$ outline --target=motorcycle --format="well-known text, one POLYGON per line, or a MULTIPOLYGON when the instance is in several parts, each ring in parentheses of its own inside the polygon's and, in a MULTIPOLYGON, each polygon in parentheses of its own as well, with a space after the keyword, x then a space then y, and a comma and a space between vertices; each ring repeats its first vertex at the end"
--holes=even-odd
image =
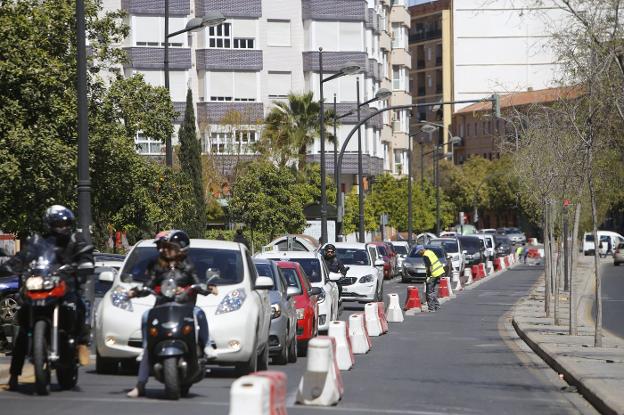
MULTIPOLYGON (((148 290, 154 296, 163 296, 172 301, 154 307, 149 311, 147 321, 147 353, 155 378, 165 385, 165 394, 168 399, 175 400, 187 396, 192 385, 200 381, 204 378, 206 370, 206 359, 198 341, 198 325, 194 311, 194 305, 186 303, 181 301, 183 297, 195 294, 208 295, 210 293, 203 284, 196 284, 183 289, 177 286, 175 278, 171 277, 162 282, 158 291, 148 290)), ((211 291, 216 294, 216 290, 211 291)))
MULTIPOLYGON (((66 295, 70 292, 68 284, 69 279, 75 277, 76 270, 74 266, 68 265, 59 266, 56 257, 56 247, 43 241, 38 248, 38 257, 23 276, 24 303, 28 308, 29 312, 27 329, 28 333, 28 353, 34 366, 35 378, 35 389, 38 394, 45 395, 49 394, 50 378, 50 371, 54 369, 61 389, 71 389, 77 384, 79 364, 76 349, 76 336, 79 314, 75 303, 67 302, 66 295)), ((90 245, 83 250, 93 249, 90 245)))

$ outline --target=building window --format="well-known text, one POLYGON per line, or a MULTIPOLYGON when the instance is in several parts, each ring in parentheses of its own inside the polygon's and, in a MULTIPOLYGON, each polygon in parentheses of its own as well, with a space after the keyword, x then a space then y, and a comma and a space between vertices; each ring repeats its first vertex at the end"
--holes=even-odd
POLYGON ((161 155, 162 142, 158 141, 146 136, 142 133, 138 133, 135 137, 135 144, 137 152, 142 155, 161 155))
POLYGON ((268 19, 266 28, 267 38, 267 46, 291 46, 291 30, 290 26, 291 24, 289 20, 278 20, 268 19))
POLYGON ((254 154, 253 144, 257 141, 257 133, 255 130, 247 129, 239 129, 241 130, 225 131, 215 131, 210 133, 208 142, 204 141, 203 146, 203 151, 212 153, 213 154, 254 154))
POLYGON ((292 88, 292 73, 284 71, 268 71, 268 97, 271 99, 283 99, 287 98, 292 88))
POLYGON ((209 27, 209 48, 231 48, 231 23, 224 23, 216 26, 209 27))
POLYGON ((254 39, 252 38, 234 38, 233 44, 235 49, 254 49, 254 39))

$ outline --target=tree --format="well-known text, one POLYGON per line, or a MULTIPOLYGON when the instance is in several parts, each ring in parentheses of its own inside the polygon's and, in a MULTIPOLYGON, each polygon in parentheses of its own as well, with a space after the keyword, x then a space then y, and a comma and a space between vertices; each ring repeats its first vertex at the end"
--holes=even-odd
POLYGON ((195 117, 191 90, 189 88, 187 95, 185 115, 179 131, 180 150, 178 155, 182 172, 192 185, 194 196, 194 212, 193 216, 194 220, 189 224, 188 232, 191 237, 202 238, 206 229, 206 207, 202 168, 201 153, 201 145, 196 132, 195 121, 195 117))
POLYGON ((303 203, 301 197, 301 190, 297 188, 296 178, 288 168, 275 166, 272 162, 265 159, 259 159, 246 165, 243 173, 237 177, 232 189, 232 197, 229 204, 229 212, 232 218, 243 223, 249 228, 267 234, 271 240, 277 235, 288 233, 299 233, 304 229, 305 219, 303 215, 303 203))

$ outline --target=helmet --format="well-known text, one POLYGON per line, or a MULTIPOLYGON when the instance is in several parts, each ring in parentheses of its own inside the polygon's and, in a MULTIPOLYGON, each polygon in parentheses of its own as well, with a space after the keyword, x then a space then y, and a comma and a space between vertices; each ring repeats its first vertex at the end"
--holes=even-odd
POLYGON ((334 245, 332 244, 327 244, 324 248, 324 256, 327 257, 331 258, 336 255, 335 254, 336 249, 334 245), (329 251, 333 252, 331 253, 333 254, 329 255, 329 251))
POLYGON ((67 208, 60 205, 53 205, 47 209, 43 217, 43 221, 46 231, 61 236, 69 236, 75 223, 75 218, 73 212, 67 208))
POLYGON ((170 230, 164 231, 158 233, 155 238, 155 243, 159 248, 163 244, 173 245, 177 247, 182 252, 186 252, 190 245, 190 239, 188 235, 184 231, 180 230, 170 230))

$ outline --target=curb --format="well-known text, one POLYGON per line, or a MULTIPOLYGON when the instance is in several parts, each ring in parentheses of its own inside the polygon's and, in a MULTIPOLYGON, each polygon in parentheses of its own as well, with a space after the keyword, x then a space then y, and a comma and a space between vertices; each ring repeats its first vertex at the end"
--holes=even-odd
POLYGON ((597 395, 592 389, 586 386, 581 377, 572 370, 568 369, 561 364, 542 347, 531 339, 529 335, 521 328, 521 324, 517 322, 515 315, 512 319, 512 324, 517 334, 531 349, 555 371, 563 375, 565 381, 576 387, 580 394, 600 412, 603 414, 610 414, 617 415, 618 412, 611 403, 597 395))

